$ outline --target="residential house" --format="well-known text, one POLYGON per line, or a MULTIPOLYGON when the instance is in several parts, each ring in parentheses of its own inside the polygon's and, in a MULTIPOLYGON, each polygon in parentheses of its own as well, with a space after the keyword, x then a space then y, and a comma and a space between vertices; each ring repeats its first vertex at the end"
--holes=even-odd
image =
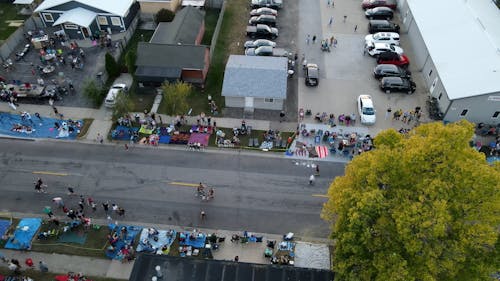
POLYGON ((154 18, 154 16, 158 11, 162 9, 166 9, 172 11, 172 12, 176 12, 182 1, 180 0, 136 0, 139 2, 141 10, 141 17, 144 18, 154 18))
POLYGON ((99 36, 103 30, 111 34, 115 33, 124 32, 128 29, 139 10, 139 4, 134 0, 44 0, 35 10, 40 16, 44 25, 48 27, 53 26, 57 26, 61 28, 70 39, 85 39, 99 36))
POLYGON ((252 112, 256 109, 282 110, 287 94, 288 62, 287 58, 283 57, 248 56, 238 55, 231 55, 228 60, 225 71, 222 90, 222 94, 225 98, 225 103, 226 107, 234 107, 243 108, 247 112, 252 112))
POLYGON ((181 80, 187 82, 197 85, 203 86, 208 71, 210 59, 210 54, 208 46, 200 45, 205 31, 204 22, 204 12, 194 7, 186 7, 177 12, 173 21, 159 24, 149 42, 141 42, 138 46, 136 63, 137 69, 135 74, 137 78, 138 82, 149 84, 159 84, 166 80, 171 81, 181 80))

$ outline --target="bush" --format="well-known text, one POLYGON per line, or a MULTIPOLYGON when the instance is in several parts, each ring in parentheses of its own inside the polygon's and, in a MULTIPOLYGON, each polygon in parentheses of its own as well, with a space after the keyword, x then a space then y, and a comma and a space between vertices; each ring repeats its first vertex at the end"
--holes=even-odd
POLYGON ((132 49, 128 51, 125 56, 125 64, 127 68, 129 74, 134 74, 135 70, 135 66, 136 56, 137 58, 136 50, 132 49))
POLYGON ((160 23, 161 22, 170 22, 174 19, 175 15, 175 13, 167 9, 160 9, 155 16, 155 20, 156 24, 160 23))
POLYGON ((105 89, 99 84, 94 80, 88 79, 84 82, 82 89, 85 96, 94 103, 94 105, 98 106, 102 103, 106 93, 105 89))
POLYGON ((106 53, 105 58, 105 67, 108 74, 110 80, 111 79, 115 78, 120 74, 120 70, 119 66, 114 58, 110 53, 106 53))

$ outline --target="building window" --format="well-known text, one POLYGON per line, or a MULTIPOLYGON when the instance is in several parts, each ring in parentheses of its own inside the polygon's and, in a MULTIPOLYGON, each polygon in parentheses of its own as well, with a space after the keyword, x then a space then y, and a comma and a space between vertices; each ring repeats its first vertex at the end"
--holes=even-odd
POLYGON ((98 21, 99 25, 108 25, 108 21, 107 17, 103 16, 98 16, 98 21))
POLYGON ((64 25, 65 29, 78 29, 78 26, 74 24, 66 24, 64 25))
POLYGON ((54 20, 52 14, 48 13, 43 13, 42 15, 44 19, 45 22, 54 22, 54 20))
POLYGON ((117 26, 121 26, 121 19, 118 17, 111 17, 111 21, 112 25, 117 26))
POLYGON ((496 118, 495 119, 499 117, 500 113, 500 111, 496 111, 493 115, 492 118, 496 118))
POLYGON ((460 116, 466 116, 468 112, 468 109, 464 109, 461 113, 460 116))
POLYGON ((428 76, 430 77, 433 71, 434 70, 430 70, 428 76))
POLYGON ((438 97, 438 99, 439 101, 442 97, 443 93, 441 92, 438 97))
POLYGON ((264 101, 268 103, 274 103, 274 99, 270 98, 265 98, 264 101))

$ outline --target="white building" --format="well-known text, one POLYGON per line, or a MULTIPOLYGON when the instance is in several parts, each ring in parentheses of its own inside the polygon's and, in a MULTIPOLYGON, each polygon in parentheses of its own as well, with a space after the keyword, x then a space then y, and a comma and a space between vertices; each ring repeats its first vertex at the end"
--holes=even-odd
POLYGON ((437 98, 445 121, 455 121, 463 118, 476 123, 498 124, 500 120, 500 9, 490 0, 398 0, 398 6, 400 11, 402 24, 401 32, 408 34, 415 53, 410 63, 422 72, 426 85, 429 89, 430 95, 437 98))

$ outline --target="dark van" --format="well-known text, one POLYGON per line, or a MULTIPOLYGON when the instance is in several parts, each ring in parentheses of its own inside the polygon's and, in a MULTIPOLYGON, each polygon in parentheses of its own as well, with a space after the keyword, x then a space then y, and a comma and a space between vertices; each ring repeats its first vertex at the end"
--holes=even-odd
POLYGON ((394 32, 399 33, 400 27, 396 24, 386 20, 370 20, 368 25, 369 33, 373 34, 379 32, 394 32))

